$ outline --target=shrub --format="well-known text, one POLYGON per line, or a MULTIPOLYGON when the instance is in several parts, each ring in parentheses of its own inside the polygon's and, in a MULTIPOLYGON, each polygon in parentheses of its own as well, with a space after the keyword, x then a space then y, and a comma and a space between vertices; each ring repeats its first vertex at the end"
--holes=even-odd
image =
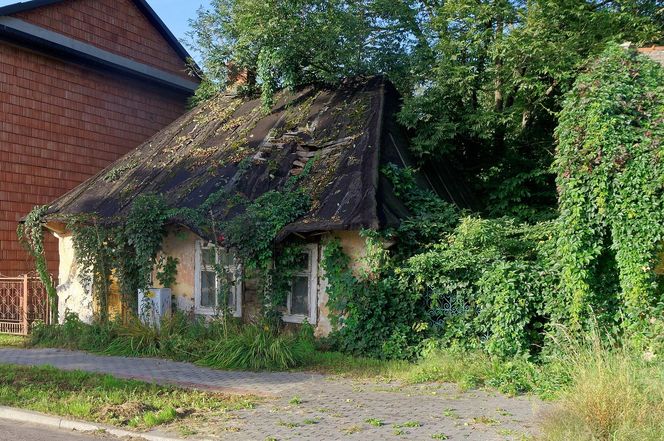
POLYGON ((468 348, 485 348, 489 354, 508 357, 537 354, 543 343, 543 332, 549 320, 550 300, 555 299, 557 279, 554 265, 550 260, 548 246, 553 226, 550 222, 536 225, 519 224, 509 219, 490 220, 466 216, 452 233, 426 252, 414 255, 398 271, 401 289, 417 291, 424 321, 429 325, 428 335, 439 340, 442 345, 458 345, 468 348))

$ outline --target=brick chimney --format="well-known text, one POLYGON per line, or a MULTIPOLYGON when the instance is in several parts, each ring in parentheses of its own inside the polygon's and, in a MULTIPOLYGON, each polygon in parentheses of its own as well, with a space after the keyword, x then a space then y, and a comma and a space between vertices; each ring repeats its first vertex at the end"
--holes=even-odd
POLYGON ((230 61, 226 64, 227 74, 227 86, 229 90, 236 89, 242 86, 255 83, 255 74, 250 73, 246 68, 238 67, 234 62, 230 61))
POLYGON ((653 46, 638 48, 637 51, 649 57, 655 61, 660 63, 660 64, 664 65, 664 46, 651 45, 653 46))

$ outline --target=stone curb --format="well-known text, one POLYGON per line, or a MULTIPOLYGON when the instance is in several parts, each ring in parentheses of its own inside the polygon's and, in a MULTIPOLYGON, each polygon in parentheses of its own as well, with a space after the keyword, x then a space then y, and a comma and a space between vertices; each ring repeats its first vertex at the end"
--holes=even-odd
POLYGON ((36 424, 66 430, 73 430, 81 432, 94 432, 101 431, 120 438, 124 437, 139 438, 149 441, 183 441, 182 439, 165 436, 155 432, 151 433, 146 433, 134 432, 97 424, 66 419, 55 416, 46 415, 41 413, 9 407, 0 406, 0 418, 15 421, 36 424))

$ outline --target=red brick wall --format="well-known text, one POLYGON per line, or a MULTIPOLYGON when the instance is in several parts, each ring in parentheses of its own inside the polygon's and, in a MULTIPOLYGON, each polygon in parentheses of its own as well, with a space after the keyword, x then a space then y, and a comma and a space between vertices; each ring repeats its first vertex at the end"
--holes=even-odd
POLYGON ((186 69, 183 62, 175 51, 136 6, 132 0, 69 0, 14 15, 15 17, 109 51, 187 78, 186 69))
MULTIPOLYGON (((103 73, 0 42, 0 274, 15 275, 31 269, 30 261, 18 243, 15 232, 18 220, 30 211, 34 205, 49 203, 135 147, 178 117, 184 112, 187 97, 147 83, 110 73, 103 73)), ((50 238, 48 245, 50 271, 57 275, 57 244, 50 238)))

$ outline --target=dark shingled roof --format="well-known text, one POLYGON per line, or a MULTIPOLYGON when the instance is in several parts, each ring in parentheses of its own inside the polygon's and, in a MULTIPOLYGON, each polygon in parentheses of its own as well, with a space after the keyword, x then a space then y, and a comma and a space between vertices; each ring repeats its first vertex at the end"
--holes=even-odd
MULTIPOLYGON (((148 193, 162 194, 170 206, 197 208, 212 194, 223 188, 226 194, 234 194, 252 200, 270 190, 281 189, 291 176, 300 174, 308 160, 314 160, 309 171, 297 184, 311 196, 313 202, 311 211, 287 227, 280 237, 295 233, 395 226, 408 212, 380 172, 381 165, 391 162, 402 166, 411 165, 405 137, 395 120, 400 101, 393 86, 381 77, 347 80, 337 88, 311 86, 295 92, 282 91, 277 94, 272 112, 265 114, 258 99, 249 100, 228 94, 201 104, 139 147, 53 203, 49 211, 51 220, 63 219, 72 214, 95 213, 102 218, 121 219, 128 211, 135 197, 148 193)), ((442 197, 463 207, 469 206, 471 201, 465 188, 447 171, 420 173, 421 184, 433 189, 442 197)), ((215 207, 219 217, 228 219, 238 214, 237 208, 215 207)), ((183 220, 179 222, 196 231, 196 227, 183 220)))

